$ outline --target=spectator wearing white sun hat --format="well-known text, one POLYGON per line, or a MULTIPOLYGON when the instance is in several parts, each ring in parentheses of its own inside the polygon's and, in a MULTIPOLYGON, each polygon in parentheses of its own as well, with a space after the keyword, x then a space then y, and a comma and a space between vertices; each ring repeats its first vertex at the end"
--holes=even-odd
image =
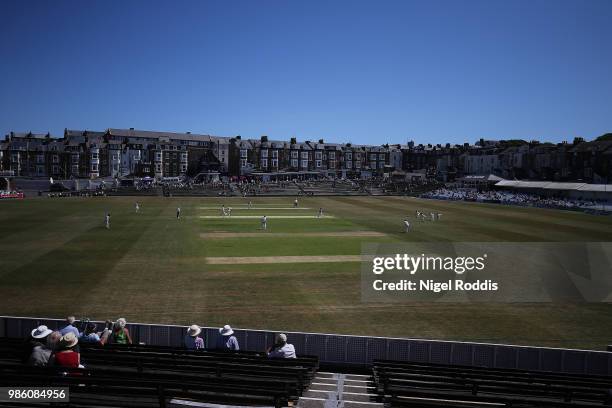
POLYGON ((42 347, 46 346, 47 342, 47 338, 52 332, 46 325, 41 325, 31 331, 30 336, 26 340, 23 345, 22 354, 22 361, 27 362, 31 356, 32 353, 36 347, 42 347))
POLYGON ((201 332, 201 327, 197 325, 193 324, 187 328, 187 332, 184 338, 184 344, 186 348, 191 350, 204 349, 204 340, 199 336, 201 332))
POLYGON ((227 351, 239 351, 239 344, 236 337, 234 336, 234 332, 230 325, 226 325, 219 329, 220 336, 217 342, 217 349, 221 349, 227 351))

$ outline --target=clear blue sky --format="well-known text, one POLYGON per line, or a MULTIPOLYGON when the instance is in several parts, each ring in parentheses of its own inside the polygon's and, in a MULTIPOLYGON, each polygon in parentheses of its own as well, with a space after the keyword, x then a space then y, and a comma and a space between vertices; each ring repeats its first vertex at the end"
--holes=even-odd
POLYGON ((64 128, 102 130, 110 126, 253 137, 289 138, 375 144, 415 142, 432 143, 474 141, 482 137, 492 139, 517 138, 559 141, 579 136, 591 139, 612 129, 612 0, 358 1, 180 1, 176 2, 128 1, 22 1, 0 0, 0 132, 23 131, 62 133, 64 128))

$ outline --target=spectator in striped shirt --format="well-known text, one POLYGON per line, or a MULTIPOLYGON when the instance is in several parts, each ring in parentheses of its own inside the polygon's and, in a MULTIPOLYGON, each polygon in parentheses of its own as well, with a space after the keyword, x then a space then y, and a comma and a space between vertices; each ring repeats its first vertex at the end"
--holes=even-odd
POLYGON ((187 328, 187 333, 184 338, 184 344, 186 348, 191 350, 204 349, 204 340, 198 335, 202 332, 200 326, 194 324, 187 328))
POLYGON ((217 343, 217 348, 226 351, 239 351, 239 344, 236 338, 233 334, 234 332, 230 325, 225 325, 224 327, 219 329, 220 336, 217 343))

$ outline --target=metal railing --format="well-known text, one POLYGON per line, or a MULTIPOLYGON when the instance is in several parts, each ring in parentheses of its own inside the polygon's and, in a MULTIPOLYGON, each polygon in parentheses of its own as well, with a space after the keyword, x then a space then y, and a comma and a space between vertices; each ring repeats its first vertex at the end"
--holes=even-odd
MULTIPOLYGON (((295 332, 286 332, 289 342, 295 346, 297 354, 318 356, 321 363, 356 365, 365 366, 377 359, 508 369, 516 369, 596 375, 612 375, 612 352, 467 342, 358 336, 295 332)), ((183 326, 130 323, 128 327, 134 342, 155 345, 180 347, 187 328, 183 326)), ((25 337, 37 326, 43 324, 54 330, 62 327, 65 321, 58 319, 0 316, 0 337, 25 337)), ((242 350, 262 351, 273 343, 276 332, 261 330, 235 329, 235 334, 242 350)), ((202 327, 202 335, 208 348, 214 348, 219 336, 218 328, 202 327)))

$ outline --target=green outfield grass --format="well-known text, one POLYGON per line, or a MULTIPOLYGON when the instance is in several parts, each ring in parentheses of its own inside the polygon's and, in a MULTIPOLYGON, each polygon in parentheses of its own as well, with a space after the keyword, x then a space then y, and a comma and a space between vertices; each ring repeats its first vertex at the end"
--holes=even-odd
POLYGON ((256 207, 291 207, 294 198, 253 198, 254 209, 245 208, 248 199, 230 198, 226 199, 97 197, 93 198, 36 199, 0 202, 0 313, 8 315, 60 317, 69 314, 99 319, 123 317, 138 322, 221 326, 225 323, 244 328, 462 340, 602 349, 612 341, 612 304, 394 304, 360 303, 360 263, 277 263, 218 265, 206 264, 206 257, 269 257, 297 255, 358 255, 363 242, 450 241, 612 241, 612 217, 594 216, 575 212, 405 198, 341 197, 300 199, 300 205, 312 210, 271 209, 260 210, 256 207), (220 204, 233 207, 232 215, 315 215, 321 206, 329 217, 302 219, 269 219, 267 232, 261 231, 259 219, 201 218, 220 214, 220 204), (402 219, 408 215, 413 219, 415 210, 443 212, 441 222, 416 223, 411 234, 403 233, 402 219), (105 212, 111 212, 111 230, 105 230, 103 220, 105 212), (206 238, 206 233, 235 233, 221 238, 206 238), (379 236, 360 236, 364 230, 378 232, 379 236), (177 205, 182 208, 182 220, 174 217, 177 205), (141 202, 141 213, 135 214, 134 201, 141 202), (332 232, 351 232, 343 236, 324 236, 332 232), (238 236, 248 232, 256 236, 238 236))

